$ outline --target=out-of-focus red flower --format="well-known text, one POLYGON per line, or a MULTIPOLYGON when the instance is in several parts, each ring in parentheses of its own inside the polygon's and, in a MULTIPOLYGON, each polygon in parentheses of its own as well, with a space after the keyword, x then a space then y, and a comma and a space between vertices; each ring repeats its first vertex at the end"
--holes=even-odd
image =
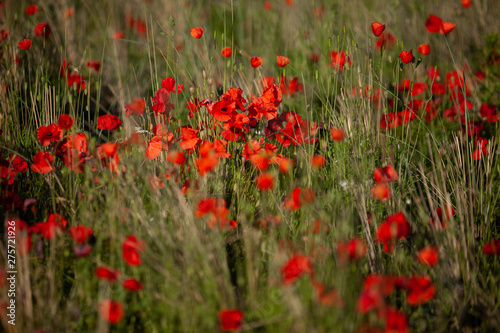
POLYGON ((221 55, 226 58, 228 58, 232 55, 232 51, 231 47, 224 47, 221 52, 221 55))
POLYGON ((371 193, 374 198, 378 200, 383 201, 387 200, 390 197, 391 193, 390 187, 384 182, 380 183, 378 183, 373 186, 371 190, 371 193))
POLYGON ((388 165, 382 168, 379 168, 374 171, 374 178, 377 183, 384 183, 391 182, 397 180, 398 176, 397 172, 393 167, 388 165))
POLYGON ((122 31, 117 31, 113 33, 113 37, 116 41, 117 40, 124 38, 125 33, 122 31))
POLYGON ((144 288, 143 284, 136 279, 134 278, 129 278, 122 282, 123 289, 124 288, 131 291, 139 291, 143 289, 144 288))
POLYGON ((366 253, 367 249, 366 245, 362 239, 355 238, 345 242, 341 241, 337 243, 337 251, 339 258, 341 262, 353 262, 363 257, 366 253))
POLYGON ((432 282, 431 278, 427 276, 414 276, 409 279, 407 287, 408 291, 407 298, 408 304, 416 306, 426 303, 434 297, 436 289, 432 282))
POLYGON ((372 32, 376 37, 378 37, 382 34, 385 29, 385 25, 378 22, 374 22, 370 24, 372 25, 371 26, 372 32))
POLYGON ((51 29, 47 22, 41 22, 36 25, 34 29, 34 32, 36 36, 43 37, 44 39, 48 39, 49 38, 51 33, 51 29))
POLYGON ((499 121, 499 119, 496 110, 496 106, 494 105, 487 104, 483 103, 480 108, 480 114, 483 119, 487 122, 495 122, 499 121))
POLYGON ((395 36, 390 33, 386 33, 388 34, 383 34, 379 37, 378 38, 376 43, 376 47, 379 51, 382 47, 386 48, 389 47, 396 42, 395 36))
POLYGON ((91 68, 95 70, 97 72, 99 72, 101 67, 101 62, 96 60, 91 60, 86 63, 86 66, 91 68))
POLYGON ((90 227, 79 225, 77 226, 73 226, 69 228, 69 231, 71 236, 74 240, 76 242, 81 244, 85 244, 92 235, 94 230, 90 227))
POLYGON ((427 44, 421 44, 420 46, 419 44, 418 51, 423 55, 428 55, 430 52, 430 46, 427 44))
POLYGON ((472 0, 462 0, 461 3, 464 8, 469 8, 472 2, 472 0))
POLYGON ((439 259, 439 252, 437 248, 433 246, 429 246, 420 250, 417 256, 418 261, 421 263, 430 267, 432 267, 436 265, 439 259))
POLYGON ((334 127, 333 126, 330 130, 330 135, 332 139, 333 140, 339 142, 343 140, 345 136, 344 131, 341 129, 334 127))
POLYGON ((314 191, 310 189, 306 188, 302 189, 301 187, 297 187, 292 191, 290 192, 284 203, 285 208, 291 211, 296 211, 305 204, 309 203, 314 201, 315 197, 314 191))
POLYGON ((310 258, 304 255, 297 254, 290 258, 289 261, 281 268, 282 278, 283 284, 287 285, 292 284, 299 278, 305 274, 313 274, 313 269, 312 264, 310 258))
POLYGON ((22 50, 26 50, 30 49, 31 45, 32 45, 32 41, 29 39, 25 39, 19 42, 18 41, 18 45, 22 50))
POLYGON ((190 32, 191 36, 197 39, 199 39, 203 36, 204 30, 203 32, 203 28, 199 27, 195 27, 190 30, 190 32))
POLYGON ((262 173, 264 174, 261 174, 257 177, 255 182, 257 187, 262 191, 267 191, 271 190, 274 186, 275 181, 274 178, 271 174, 267 173, 262 173))
POLYGON ((398 309, 389 307, 383 311, 384 318, 386 325, 384 332, 389 333, 395 333, 393 332, 402 333, 409 333, 410 329, 408 324, 408 320, 405 314, 399 311, 398 309))
POLYGON ((279 67, 283 67, 287 66, 287 65, 290 61, 290 59, 284 56, 279 56, 275 57, 277 58, 277 63, 279 67))
POLYGON ((323 168, 325 166, 326 162, 326 160, 324 156, 318 155, 314 155, 311 159, 311 164, 313 168, 318 169, 318 170, 323 168))
POLYGON ((406 220, 402 212, 400 212, 393 215, 388 216, 386 220, 382 222, 377 231, 377 242, 384 243, 384 250, 388 253, 392 253, 397 240, 401 239, 405 239, 411 235, 411 229, 409 224, 406 220))
POLYGON ((26 14, 30 16, 35 14, 38 10, 38 6, 34 4, 31 4, 33 5, 28 6, 26 10, 26 14))
POLYGON ((122 305, 119 301, 109 300, 105 300, 100 304, 99 309, 100 316, 112 324, 117 324, 123 319, 124 315, 124 310, 122 305))
POLYGON ((433 216, 430 217, 429 222, 432 225, 436 225, 436 222, 440 223, 441 228, 446 228, 447 226, 447 222, 455 215, 455 211, 453 207, 448 205, 447 205, 443 208, 440 207, 436 209, 436 211, 437 221, 435 219, 433 216))
POLYGON ((342 72, 345 65, 346 59, 350 67, 352 64, 350 57, 345 53, 347 52, 342 51, 336 52, 338 51, 332 51, 330 55, 331 63, 330 63, 337 71, 342 72))
POLYGON ((144 250, 144 241, 140 240, 133 235, 129 235, 122 244, 122 257, 127 264, 131 266, 138 266, 142 263, 139 253, 144 250))
POLYGON ((244 317, 243 312, 239 310, 225 309, 220 310, 218 315, 220 324, 220 330, 224 332, 231 331, 235 331, 241 328, 244 317))
POLYGON ((498 239, 493 238, 487 243, 483 246, 482 251, 484 254, 489 255, 499 255, 500 257, 500 240, 498 239))
POLYGON ((441 29, 441 23, 443 22, 441 18, 432 14, 428 17, 428 18, 425 23, 425 25, 427 29, 430 33, 436 33, 440 31, 441 29))
POLYGON ((120 275, 120 271, 112 269, 102 266, 99 267, 94 270, 94 273, 99 279, 106 280, 112 284, 116 282, 120 275))
POLYGON ((449 22, 443 22, 441 23, 440 34, 445 35, 449 34, 449 33, 455 29, 456 25, 456 24, 449 22))

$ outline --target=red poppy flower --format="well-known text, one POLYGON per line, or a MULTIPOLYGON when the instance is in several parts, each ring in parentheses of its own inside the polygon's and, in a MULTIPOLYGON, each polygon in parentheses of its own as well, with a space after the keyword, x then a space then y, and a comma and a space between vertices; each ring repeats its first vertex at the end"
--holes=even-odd
POLYGON ((330 55, 331 60, 331 64, 334 68, 340 72, 342 72, 343 69, 345 65, 346 60, 351 67, 352 63, 349 56, 343 51, 332 51, 330 55))
POLYGON ((263 173, 257 177, 255 182, 256 182, 257 187, 262 191, 267 191, 271 190, 274 186, 274 182, 275 182, 274 178, 271 174, 267 173, 263 173))
POLYGON ((200 39, 203 35, 203 28, 199 27, 195 27, 190 30, 190 32, 191 36, 197 39, 200 39))
POLYGON ((283 284, 287 285, 292 284, 299 278, 303 275, 308 273, 311 274, 313 273, 313 269, 311 261, 309 257, 302 255, 296 254, 282 267, 281 271, 283 284))
POLYGON ((181 151, 169 151, 167 155, 167 161, 169 162, 180 166, 184 164, 186 160, 186 158, 183 152, 181 151))
POLYGON ((396 41, 395 37, 390 33, 386 33, 388 34, 382 34, 377 40, 376 44, 376 48, 380 51, 382 47, 388 47, 395 43, 396 41))
POLYGON ((31 4, 33 5, 28 6, 26 10, 26 14, 30 16, 35 14, 38 10, 38 6, 34 4, 31 4))
POLYGON ((423 55, 428 55, 430 52, 430 46, 427 44, 421 44, 420 46, 419 44, 418 51, 423 55))
POLYGON ((122 305, 120 302, 112 300, 105 300, 100 304, 99 308, 100 316, 112 324, 117 324, 123 319, 124 315, 124 310, 122 305))
POLYGON ((366 253, 367 249, 366 245, 363 240, 357 238, 344 242, 340 241, 337 245, 337 251, 339 258, 341 262, 353 262, 363 257, 366 253))
POLYGON ((374 22, 371 24, 371 28, 373 33, 376 37, 378 37, 382 34, 385 29, 385 25, 382 24, 378 22, 374 22))
POLYGON ((230 57, 232 55, 232 51, 231 47, 224 47, 222 50, 221 55, 226 58, 230 57))
POLYGON ((285 67, 290 61, 290 59, 284 56, 279 56, 275 57, 277 58, 277 63, 279 67, 285 67))
POLYGON ((318 169, 318 170, 323 168, 325 166, 326 160, 324 156, 318 155, 314 155, 311 159, 311 164, 313 168, 318 169))
POLYGON ((122 284, 123 288, 124 288, 131 291, 139 291, 143 289, 144 287, 142 283, 141 283, 137 280, 133 278, 131 278, 124 280, 122 284))
MULTIPOLYGON (((440 224, 442 228, 446 228, 447 226, 447 222, 455 215, 455 211, 452 206, 447 205, 443 208, 440 207, 436 209, 437 222, 440 222, 440 224)), ((429 221, 430 225, 436 225, 436 221, 435 221, 434 217, 431 217, 429 221)))
POLYGON ((384 315, 384 319, 386 324, 385 331, 383 332, 392 333, 396 332, 399 333, 409 333, 410 331, 408 323, 408 320, 406 315, 395 308, 387 308, 381 313, 384 315))
POLYGON ((144 21, 145 20, 137 19, 135 23, 135 31, 139 34, 143 35, 146 33, 147 29, 146 22, 144 21))
POLYGON ((85 244, 91 236, 93 233, 93 229, 90 227, 83 226, 79 225, 80 226, 73 226, 69 228, 69 231, 71 236, 74 240, 76 242, 81 244, 85 244))
POLYGON ((44 39, 48 39, 49 38, 51 33, 51 29, 47 22, 41 22, 36 25, 34 29, 34 32, 36 36, 43 37, 44 39))
POLYGON ((57 125, 56 124, 52 124, 48 126, 42 126, 37 129, 37 138, 39 143, 43 146, 47 146, 49 145, 51 141, 58 142, 61 140, 62 136, 62 132, 61 128, 57 125))
POLYGON ((269 11, 270 9, 271 11, 272 5, 270 1, 269 1, 264 1, 263 4, 264 9, 269 11))
POLYGON ((28 168, 28 165, 26 161, 21 157, 17 155, 14 154, 9 157, 8 163, 9 161, 9 166, 13 171, 22 173, 26 173, 28 168))
POLYGON ((442 22, 441 25, 440 33, 443 35, 447 35, 448 34, 452 31, 453 31, 456 26, 456 24, 449 22, 442 22))
POLYGON ((384 243, 384 249, 387 253, 391 253, 394 249, 395 243, 400 239, 404 239, 411 235, 411 229, 409 224, 404 217, 403 213, 400 212, 393 215, 387 217, 387 218, 379 227, 377 231, 377 242, 384 243))
POLYGON ((97 268, 94 272, 96 276, 100 279, 109 281, 112 285, 116 282, 120 275, 120 272, 117 270, 110 269, 106 267, 102 266, 97 268))
POLYGON ((292 191, 290 192, 284 203, 285 208, 291 211, 296 211, 305 204, 309 203, 314 201, 315 195, 312 190, 307 188, 303 189, 301 187, 297 187, 292 191))
POLYGON ((201 143, 201 139, 197 137, 198 131, 198 130, 192 128, 187 126, 184 126, 180 127, 181 132, 182 132, 179 138, 180 142, 179 144, 180 148, 181 148, 185 150, 194 150, 195 147, 200 143, 201 143))
POLYGON ((386 182, 391 182, 397 180, 398 176, 398 174, 396 170, 391 166, 384 166, 386 167, 376 169, 374 172, 374 178, 377 183, 386 182))
POLYGON ((496 106, 494 105, 487 104, 483 103, 481 106, 480 111, 481 118, 482 118, 487 122, 495 122, 499 121, 499 119, 496 110, 496 106))
POLYGON ((344 132, 343 130, 338 128, 333 127, 330 129, 330 133, 332 140, 339 142, 343 140, 345 136, 344 132))
POLYGON ((75 86, 75 89, 79 92, 80 92, 84 89, 85 89, 86 84, 81 75, 75 73, 75 74, 68 75, 67 80, 69 88, 75 86))
POLYGON ((160 135, 155 135, 150 141, 146 149, 145 155, 148 159, 152 160, 158 157, 160 154, 162 150, 168 150, 170 145, 171 146, 174 142, 174 138, 175 140, 173 133, 164 134, 162 138, 160 135))
POLYGON ((493 238, 487 243, 483 246, 482 251, 484 254, 489 255, 500 255, 500 240, 498 239, 493 238))
POLYGON ((18 45, 21 49, 26 50, 30 49, 31 45, 32 45, 32 41, 29 39, 25 39, 23 40, 19 42, 18 41, 18 45))
POLYGON ((125 33, 122 31, 117 31, 113 33, 113 39, 118 40, 124 38, 125 33))
POLYGON ((240 329, 243 321, 244 316, 242 311, 238 310, 220 310, 218 315, 220 324, 220 330, 224 332, 231 331, 235 331, 240 329))
POLYGON ((71 129, 72 126, 74 121, 72 117, 66 114, 63 114, 59 117, 58 122, 58 126, 62 129, 67 130, 71 129))
POLYGON ((86 63, 86 66, 91 68, 95 70, 97 72, 99 72, 101 66, 101 62, 96 60, 91 60, 86 63))
POLYGON ((31 168, 34 172, 39 173, 48 173, 54 170, 54 169, 51 164, 53 160, 53 156, 49 153, 44 151, 39 151, 33 158, 33 162, 34 162, 31 166, 31 168))
POLYGON ((430 33, 435 33, 440 32, 441 28, 442 19, 437 16, 431 14, 428 18, 425 23, 425 25, 427 29, 430 33))
POLYGON ((390 187, 385 183, 377 183, 372 187, 371 192, 373 197, 378 200, 383 201, 387 200, 390 196, 391 192, 390 187))
POLYGON ((418 261, 421 263, 430 267, 432 267, 436 265, 439 259, 439 252, 437 248, 433 246, 429 246, 420 250, 417 256, 418 261))
POLYGON ((121 120, 117 117, 113 115, 104 115, 99 117, 98 116, 97 124, 97 128, 103 130, 114 131, 118 129, 121 125, 121 120))
POLYGON ((133 266, 139 266, 141 263, 141 259, 139 253, 143 251, 144 243, 133 235, 129 235, 125 240, 122 245, 122 256, 124 260, 128 265, 133 266))
POLYGON ((412 53, 412 50, 410 50, 410 52, 405 51, 401 51, 401 52, 399 55, 399 56, 403 63, 407 64, 415 62, 414 61, 414 57, 412 53))
POLYGON ((212 143, 208 141, 204 141, 202 145, 200 146, 199 150, 200 154, 200 158, 195 160, 195 164, 198 171, 202 177, 206 174, 214 169, 218 164, 218 158, 213 148, 214 148, 212 143))
POLYGON ((257 68, 263 64, 263 62, 262 58, 258 57, 253 57, 251 60, 251 64, 253 68, 257 68))
POLYGON ((461 3, 464 8, 469 8, 472 2, 471 0, 462 0, 461 3))
POLYGON ((408 282, 408 289, 407 300, 408 304, 416 306, 426 303, 434 297, 436 289, 432 282, 431 278, 427 276, 415 276, 410 278, 408 282))
POLYGON ((72 16, 73 16, 75 10, 73 9, 75 8, 68 8, 66 12, 66 17, 69 18, 72 16))

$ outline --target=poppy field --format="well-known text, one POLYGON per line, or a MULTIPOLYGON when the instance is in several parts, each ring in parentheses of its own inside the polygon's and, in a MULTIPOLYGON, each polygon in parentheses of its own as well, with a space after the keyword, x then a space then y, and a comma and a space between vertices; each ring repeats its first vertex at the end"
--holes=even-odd
POLYGON ((105 0, 0 1, 0 218, 0 313, 4 332, 491 332, 500 331, 500 124, 500 7, 493 1, 467 0, 430 1, 222 0, 205 1, 105 0))

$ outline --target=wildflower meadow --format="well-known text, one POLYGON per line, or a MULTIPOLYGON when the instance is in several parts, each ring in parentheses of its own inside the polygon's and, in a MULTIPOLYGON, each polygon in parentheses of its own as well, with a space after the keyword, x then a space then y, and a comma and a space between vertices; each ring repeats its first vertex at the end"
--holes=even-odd
POLYGON ((358 332, 500 332, 500 2, 489 0, 270 0, 28 0, 0 0, 0 325, 3 332, 358 332))

